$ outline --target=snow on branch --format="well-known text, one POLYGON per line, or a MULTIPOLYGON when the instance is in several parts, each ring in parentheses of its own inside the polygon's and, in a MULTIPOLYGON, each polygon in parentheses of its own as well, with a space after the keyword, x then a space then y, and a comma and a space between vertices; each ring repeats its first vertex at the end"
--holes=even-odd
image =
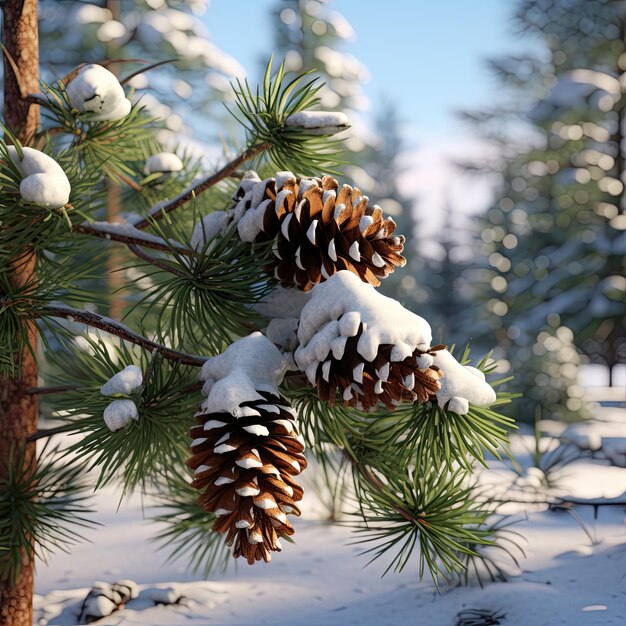
POLYGON ((129 223, 93 222, 84 222, 73 227, 74 232, 98 237, 110 240, 118 241, 126 244, 145 247, 163 251, 171 251, 173 247, 178 253, 189 255, 193 253, 181 244, 175 242, 169 241, 157 236, 145 233, 129 223))
POLYGON ((228 177, 236 173, 240 166, 244 163, 270 147, 270 142, 266 142, 253 145, 237 157, 228 163, 216 173, 201 180, 174 198, 170 200, 159 203, 149 210, 149 216, 140 220, 133 225, 135 229, 142 230, 150 226, 153 221, 161 219, 164 215, 173 211, 192 200, 198 195, 228 177))
POLYGON ((76 308, 50 305, 43 307, 39 313, 40 317, 53 317, 64 318, 74 322, 82 323, 104 331, 149 350, 158 350, 165 358, 188 365, 201 367, 207 361, 206 357, 191 355, 181 352, 157 343, 137 333, 123 324, 108 317, 76 308))

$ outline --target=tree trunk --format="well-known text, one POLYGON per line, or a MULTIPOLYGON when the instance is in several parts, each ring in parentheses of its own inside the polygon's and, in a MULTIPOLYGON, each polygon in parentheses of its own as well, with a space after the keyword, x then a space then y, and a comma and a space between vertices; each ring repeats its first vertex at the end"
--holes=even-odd
MULTIPOLYGON (((6 0, 3 4, 3 42, 16 67, 17 73, 5 56, 4 65, 4 122, 23 143, 33 137, 39 122, 39 108, 24 101, 24 95, 39 91, 38 72, 38 62, 37 0, 6 0)), ((37 386, 37 365, 35 357, 26 349, 22 353, 18 372, 15 378, 0 378, 0 479, 7 477, 9 455, 12 448, 25 446, 29 436, 36 432, 38 417, 38 397, 27 392, 29 388, 37 386)), ((25 552, 22 556, 22 568, 14 584, 0 580, 0 623, 4 626, 32 626, 32 602, 34 578, 34 555, 25 552)), ((28 252, 11 264, 11 281, 16 286, 23 286, 30 281, 35 271, 36 257, 34 253, 28 252)), ((26 450, 27 466, 34 468, 35 445, 29 444, 26 450)), ((36 351, 37 333, 34 323, 28 326, 29 343, 36 351)))
MULTIPOLYGON (((119 246, 110 246, 107 252, 107 293, 110 294, 108 316, 114 319, 122 319, 123 314, 124 302, 120 291, 124 284, 124 274, 120 270, 124 261, 124 255, 119 246)), ((119 224, 122 220, 122 195, 120 186, 113 181, 108 180, 107 187, 106 221, 119 224)), ((122 21, 120 0, 106 0, 105 7, 111 11, 113 21, 122 21)), ((106 45, 106 59, 119 58, 119 49, 112 41, 106 45)), ((109 70, 117 76, 119 73, 117 64, 107 66, 109 70)))

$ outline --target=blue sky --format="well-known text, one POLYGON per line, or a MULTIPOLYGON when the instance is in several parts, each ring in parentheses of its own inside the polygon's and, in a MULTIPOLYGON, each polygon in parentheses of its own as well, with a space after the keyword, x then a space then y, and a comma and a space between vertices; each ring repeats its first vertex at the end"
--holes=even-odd
MULTIPOLYGON (((454 110, 487 107, 500 97, 497 83, 486 68, 486 59, 532 48, 534 41, 515 36, 512 15, 517 0, 332 0, 331 7, 344 15, 356 32, 357 40, 341 48, 358 58, 371 72, 371 81, 364 86, 374 112, 383 95, 395 102, 405 123, 404 130, 406 144, 410 148, 405 157, 407 169, 399 181, 404 195, 415 199, 414 211, 421 224, 422 236, 434 235, 442 226, 444 205, 451 205, 460 217, 455 226, 463 230, 468 223, 465 216, 484 212, 491 201, 494 179, 469 177, 453 165, 454 160, 470 160, 491 149, 454 116, 454 110)), ((273 31, 270 13, 278 0, 213 0, 205 19, 214 41, 219 47, 239 60, 252 80, 258 80, 259 70, 273 46, 273 31)))
MULTIPOLYGON (((497 86, 483 64, 486 58, 529 47, 531 43, 522 41, 512 33, 511 15, 516 2, 506 0, 334 0, 331 5, 346 17, 357 33, 356 41, 344 45, 343 50, 354 55, 370 69, 372 79, 364 88, 374 107, 384 94, 397 103, 404 119, 413 127, 417 134, 446 133, 457 125, 452 113, 455 109, 482 106, 497 96, 497 86)), ((277 0, 213 0, 205 19, 216 44, 241 62, 252 78, 256 78, 262 61, 272 49, 273 37, 270 10, 277 4, 277 0)))

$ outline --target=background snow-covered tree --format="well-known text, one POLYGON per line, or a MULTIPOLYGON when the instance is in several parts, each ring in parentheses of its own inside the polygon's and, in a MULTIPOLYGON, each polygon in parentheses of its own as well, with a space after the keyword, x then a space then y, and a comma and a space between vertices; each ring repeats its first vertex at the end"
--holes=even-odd
POLYGON ((219 49, 212 41, 207 28, 201 18, 209 8, 208 0, 185 2, 178 0, 107 0, 88 2, 72 0, 43 0, 40 4, 39 18, 43 48, 42 64, 45 71, 51 70, 54 76, 62 76, 79 64, 117 59, 131 61, 108 65, 110 70, 123 77, 138 72, 129 83, 150 113, 159 118, 164 129, 159 138, 170 148, 179 143, 181 134, 205 140, 215 138, 219 132, 215 119, 224 117, 221 103, 232 94, 230 83, 234 78, 244 78, 244 70, 237 60, 219 49), (141 68, 160 62, 167 62, 141 74, 141 68))
POLYGON ((480 235, 491 267, 489 278, 475 293, 486 308, 485 315, 494 314, 488 322, 510 359, 512 372, 525 371, 528 385, 525 395, 531 405, 526 412, 534 415, 534 406, 542 406, 544 416, 575 417, 584 413, 575 366, 581 359, 570 352, 573 347, 593 361, 606 365, 610 373, 617 362, 624 362, 625 275, 624 170, 624 14, 618 2, 528 2, 519 2, 517 16, 519 26, 544 40, 547 57, 505 60, 492 64, 505 85, 519 96, 515 104, 482 119, 491 137, 499 137, 500 145, 518 146, 505 160, 498 200, 487 212, 480 235), (520 144, 521 128, 532 138, 532 146, 520 144), (549 347, 559 341, 567 343, 564 354, 549 347), (544 362, 551 354, 552 366, 544 362))

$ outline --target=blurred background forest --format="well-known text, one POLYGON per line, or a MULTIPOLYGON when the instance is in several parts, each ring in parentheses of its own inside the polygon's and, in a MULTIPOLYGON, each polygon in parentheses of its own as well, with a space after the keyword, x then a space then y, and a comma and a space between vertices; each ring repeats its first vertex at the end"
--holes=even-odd
MULTIPOLYGON (((522 0, 430 3, 395 0, 381 4, 347 0, 102 0, 95 2, 41 0, 40 5, 42 77, 47 81, 62 76, 80 63, 119 59, 108 67, 124 77, 158 61, 174 61, 135 75, 130 81, 134 96, 164 122, 158 138, 164 148, 201 158, 212 168, 222 150, 220 139, 236 132, 226 109, 234 79, 257 82, 270 56, 295 72, 314 70, 326 84, 321 94, 323 110, 346 111, 353 127, 345 133, 345 164, 339 168, 342 179, 357 186, 395 219, 406 238, 408 265, 383 283, 384 290, 430 321, 435 339, 450 344, 469 336, 476 356, 492 349, 502 372, 515 376, 509 388, 524 395, 508 409, 518 420, 531 421, 537 417, 574 421, 588 416, 586 387, 615 387, 617 401, 623 400, 626 371, 625 307, 626 195, 624 190, 626 82, 626 3, 615 0, 522 0)), ((134 210, 111 188, 108 220, 134 210)))

